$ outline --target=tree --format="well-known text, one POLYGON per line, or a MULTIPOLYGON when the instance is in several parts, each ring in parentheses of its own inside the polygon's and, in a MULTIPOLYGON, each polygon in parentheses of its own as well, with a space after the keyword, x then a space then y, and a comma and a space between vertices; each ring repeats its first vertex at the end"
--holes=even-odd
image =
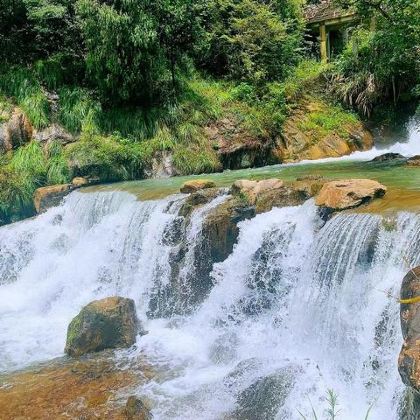
POLYGON ((200 18, 194 0, 131 0, 127 1, 113 0, 109 1, 87 0, 78 0, 77 5, 79 20, 87 50, 86 65, 93 84, 98 87, 103 97, 114 102, 155 102, 161 100, 166 96, 173 96, 176 85, 176 68, 180 61, 193 47, 194 43, 200 34, 200 18))
POLYGON ((414 97, 418 89, 420 69, 420 25, 420 0, 337 0, 344 7, 353 7, 363 18, 363 23, 353 36, 350 44, 336 65, 333 75, 335 83, 335 88, 348 103, 356 106, 366 114, 370 113, 374 105, 386 99, 391 99, 395 104, 399 99, 409 96, 414 97))
POLYGON ((303 27, 301 15, 301 7, 297 2, 288 0, 267 1, 249 0, 211 0, 207 6, 206 33, 206 42, 200 52, 200 65, 217 75, 227 75, 232 78, 256 83, 283 78, 291 66, 296 63, 299 57, 299 48, 303 32, 303 27))

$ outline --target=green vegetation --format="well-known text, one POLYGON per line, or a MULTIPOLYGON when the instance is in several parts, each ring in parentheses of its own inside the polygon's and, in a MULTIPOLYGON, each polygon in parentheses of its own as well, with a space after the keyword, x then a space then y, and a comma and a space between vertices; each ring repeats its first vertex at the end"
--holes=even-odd
POLYGON ((32 214, 33 210, 33 193, 35 189, 43 185, 67 182, 70 180, 67 161, 64 157, 60 146, 55 143, 51 143, 45 152, 37 142, 33 141, 21 147, 12 155, 5 156, 0 167, 0 219, 4 222, 9 222, 26 216, 32 214))
POLYGON ((347 138, 349 134, 349 131, 345 129, 359 122, 357 115, 344 110, 342 107, 330 105, 327 107, 321 107, 318 109, 311 112, 304 117, 299 124, 299 128, 303 131, 307 132, 308 131, 312 133, 311 136, 314 140, 319 139, 325 136, 329 133, 334 132, 343 138, 347 138))
POLYGON ((399 101, 420 96, 420 63, 419 56, 420 34, 420 21, 419 2, 408 0, 338 0, 345 7, 354 7, 363 18, 362 23, 353 34, 349 43, 342 54, 333 67, 330 76, 332 89, 343 102, 355 107, 366 115, 371 115, 375 105, 388 101, 396 105, 399 101))
POLYGON ((128 180, 145 177, 157 153, 170 152, 176 171, 182 175, 223 170, 218 151, 221 136, 233 142, 272 142, 281 135, 284 121, 309 95, 321 97, 327 108, 312 111, 301 123, 302 128, 312 133, 314 141, 332 131, 346 137, 345 127, 356 122, 356 115, 337 104, 331 107, 325 95, 327 79, 330 92, 347 106, 368 115, 377 103, 388 100, 392 103, 418 95, 418 15, 415 3, 407 0, 353 0, 344 4, 357 9, 363 19, 352 33, 351 41, 336 62, 327 65, 308 59, 305 50, 303 8, 306 0, 160 0, 156 1, 48 0, 3 0, 0 10, 0 123, 7 122, 16 105, 24 112, 35 129, 39 131, 57 123, 77 140, 71 144, 55 139, 40 144, 33 141, 21 148, 5 151, 1 157, 0 178, 0 208, 5 221, 31 213, 33 190, 39 186, 67 182, 75 175, 98 177, 103 181, 128 180))

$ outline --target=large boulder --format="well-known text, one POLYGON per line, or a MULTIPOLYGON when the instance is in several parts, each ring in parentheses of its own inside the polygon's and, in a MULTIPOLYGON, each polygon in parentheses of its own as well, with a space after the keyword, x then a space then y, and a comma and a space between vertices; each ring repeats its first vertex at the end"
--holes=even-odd
POLYGON ((34 197, 34 204, 37 214, 44 212, 51 207, 58 206, 66 195, 73 191, 77 186, 73 184, 60 184, 56 185, 41 187, 35 190, 34 197))
POLYGON ((387 188, 378 182, 373 180, 365 179, 351 179, 349 180, 343 180, 326 182, 316 198, 316 205, 330 211, 339 211, 357 207, 372 200, 383 196, 386 192, 387 188))
POLYGON ((241 180, 235 181, 231 189, 231 194, 241 199, 249 205, 254 206, 257 213, 262 213, 270 210, 274 207, 279 207, 299 205, 312 196, 312 191, 318 191, 318 189, 313 189, 311 185, 319 181, 303 181, 291 183, 286 185, 282 180, 276 179, 268 179, 259 181, 241 180))
POLYGON ((398 364, 399 373, 404 383, 420 393, 420 267, 416 267, 408 272, 404 278, 402 283, 400 297, 401 295, 400 316, 402 333, 404 341, 399 357, 398 364))
POLYGON ((252 205, 256 204, 258 198, 262 195, 270 191, 276 191, 280 189, 284 186, 284 182, 279 179, 274 178, 258 181, 248 180, 244 179, 235 181, 232 186, 231 193, 235 195, 240 195, 247 199, 248 203, 252 205))
POLYGON ((275 143, 270 136, 257 136, 239 120, 237 116, 232 115, 225 115, 224 118, 214 121, 209 125, 204 128, 204 132, 210 143, 216 151, 224 169, 237 169, 262 166, 272 163, 278 163, 278 160, 272 161, 272 149, 275 143))
POLYGON ((186 194, 195 192, 199 190, 210 188, 212 188, 216 186, 214 182, 210 180, 202 179, 197 179, 195 180, 190 180, 185 182, 180 189, 181 194, 182 193, 186 193, 186 194))
POLYGON ((121 297, 110 297, 103 299, 94 301, 85 306, 75 318, 71 322, 68 328, 65 352, 71 356, 80 356, 87 353, 95 352, 110 348, 124 348, 132 346, 135 343, 137 334, 141 332, 140 324, 137 317, 134 300, 121 297))

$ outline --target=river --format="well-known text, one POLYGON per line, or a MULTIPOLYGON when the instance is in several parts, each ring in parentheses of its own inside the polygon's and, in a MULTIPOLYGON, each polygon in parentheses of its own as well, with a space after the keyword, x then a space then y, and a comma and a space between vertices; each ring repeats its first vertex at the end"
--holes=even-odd
POLYGON ((73 192, 58 206, 35 218, 0 228, 0 371, 11 371, 62 355, 68 322, 90 301, 112 295, 128 296, 135 300, 139 316, 148 332, 132 349, 115 352, 116 360, 129 360, 142 354, 160 374, 135 392, 150 399, 155 419, 288 419, 311 418, 314 409, 320 419, 328 406, 326 395, 329 390, 338 396, 341 420, 363 419, 370 412, 369 420, 398 419, 404 389, 397 371, 397 357, 402 341, 399 324, 399 305, 397 301, 401 280, 409 268, 420 263, 420 169, 394 164, 380 164, 366 162, 384 152, 401 152, 408 157, 420 153, 419 124, 411 121, 408 138, 385 149, 376 149, 339 159, 228 172, 206 176, 221 186, 229 186, 234 179, 279 177, 286 180, 311 174, 322 175, 332 178, 365 177, 379 180, 389 187, 389 198, 373 209, 337 215, 323 225, 312 199, 297 207, 276 208, 241 223, 238 242, 227 259, 214 265, 211 273, 212 285, 200 299, 189 299, 196 293, 195 270, 200 253, 194 252, 204 240, 201 227, 206 214, 225 200, 225 193, 193 212, 184 240, 189 244, 184 264, 178 275, 179 293, 165 293, 171 282, 171 256, 178 245, 173 240, 185 195, 175 193, 186 178, 143 181, 102 186, 73 192))

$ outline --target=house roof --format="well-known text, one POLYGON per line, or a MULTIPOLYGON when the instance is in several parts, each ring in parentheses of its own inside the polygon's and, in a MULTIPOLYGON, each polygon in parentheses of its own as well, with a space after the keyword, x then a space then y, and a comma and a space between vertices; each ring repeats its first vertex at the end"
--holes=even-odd
POLYGON ((330 20, 339 19, 341 18, 354 16, 357 14, 352 10, 347 10, 343 9, 336 5, 330 0, 325 0, 320 3, 315 5, 309 5, 305 8, 304 13, 305 19, 308 25, 330 20))

